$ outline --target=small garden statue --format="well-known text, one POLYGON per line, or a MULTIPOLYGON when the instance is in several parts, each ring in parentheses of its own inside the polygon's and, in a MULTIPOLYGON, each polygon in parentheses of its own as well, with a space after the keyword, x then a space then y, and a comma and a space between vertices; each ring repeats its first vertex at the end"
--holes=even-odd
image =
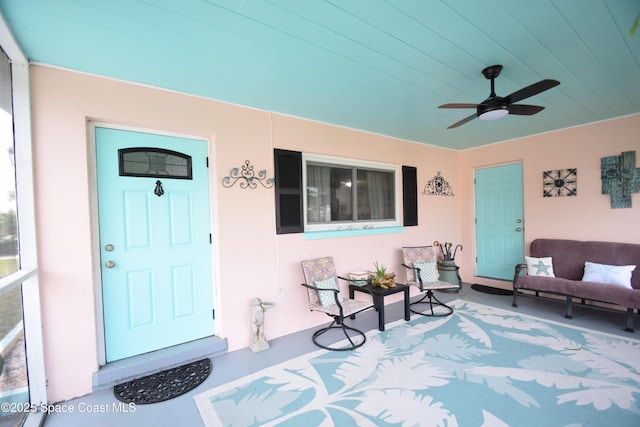
POLYGON ((251 335, 249 348, 254 352, 264 351, 270 347, 264 333, 264 312, 276 304, 269 302, 262 302, 261 299, 256 297, 251 301, 251 335))

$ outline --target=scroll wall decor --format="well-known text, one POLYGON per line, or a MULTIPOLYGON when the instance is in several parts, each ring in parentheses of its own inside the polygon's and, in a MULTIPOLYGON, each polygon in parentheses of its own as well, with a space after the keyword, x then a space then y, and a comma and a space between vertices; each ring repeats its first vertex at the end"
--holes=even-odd
POLYGON ((265 188, 272 188, 275 181, 275 178, 266 178, 266 170, 259 171, 257 177, 254 172, 254 167, 251 165, 249 160, 246 160, 244 164, 239 168, 233 168, 230 172, 229 176, 225 176, 222 181, 223 186, 226 188, 230 188, 239 182, 239 186, 244 189, 248 188, 255 189, 258 183, 265 188))
POLYGON ((438 171, 436 176, 432 179, 428 181, 422 193, 424 195, 450 196, 454 196, 453 190, 449 183, 445 179, 442 175, 440 171, 438 171))
POLYGON ((640 192, 640 168, 635 168, 636 160, 636 151, 621 152, 621 155, 601 158, 601 168, 602 194, 611 194, 611 208, 632 208, 631 194, 634 192, 640 192))

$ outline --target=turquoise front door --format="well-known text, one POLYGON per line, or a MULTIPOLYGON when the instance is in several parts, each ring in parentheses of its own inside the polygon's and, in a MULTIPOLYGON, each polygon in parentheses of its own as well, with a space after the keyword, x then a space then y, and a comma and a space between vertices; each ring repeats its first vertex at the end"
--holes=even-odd
POLYGON ((475 170, 476 235, 477 276, 498 279, 509 280, 513 279, 515 265, 523 262, 524 252, 524 230, 522 184, 522 164, 511 164, 503 166, 475 170))
POLYGON ((211 253, 210 212, 206 141, 181 138, 101 127, 95 127, 96 145, 102 289, 106 361, 113 361, 209 336, 214 335, 212 262, 211 253))

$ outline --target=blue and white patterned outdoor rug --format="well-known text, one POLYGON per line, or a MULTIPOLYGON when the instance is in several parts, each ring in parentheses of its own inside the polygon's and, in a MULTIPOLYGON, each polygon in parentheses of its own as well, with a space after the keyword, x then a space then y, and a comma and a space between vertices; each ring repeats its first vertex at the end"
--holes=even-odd
POLYGON ((384 332, 369 334, 365 345, 352 352, 316 351, 194 396, 205 426, 464 426, 546 426, 640 426, 640 340, 595 332, 492 307, 458 300, 452 303, 454 314, 444 318, 415 317, 409 322, 397 321, 384 332))

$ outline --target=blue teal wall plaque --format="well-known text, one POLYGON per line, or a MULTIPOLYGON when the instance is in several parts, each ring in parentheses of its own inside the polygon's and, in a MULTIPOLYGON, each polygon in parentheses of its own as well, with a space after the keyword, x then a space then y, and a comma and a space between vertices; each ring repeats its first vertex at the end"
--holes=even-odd
POLYGON ((640 192, 640 168, 635 168, 636 160, 636 151, 621 152, 621 155, 601 158, 601 168, 602 194, 607 194, 611 195, 611 208, 632 208, 631 194, 635 192, 640 192))

